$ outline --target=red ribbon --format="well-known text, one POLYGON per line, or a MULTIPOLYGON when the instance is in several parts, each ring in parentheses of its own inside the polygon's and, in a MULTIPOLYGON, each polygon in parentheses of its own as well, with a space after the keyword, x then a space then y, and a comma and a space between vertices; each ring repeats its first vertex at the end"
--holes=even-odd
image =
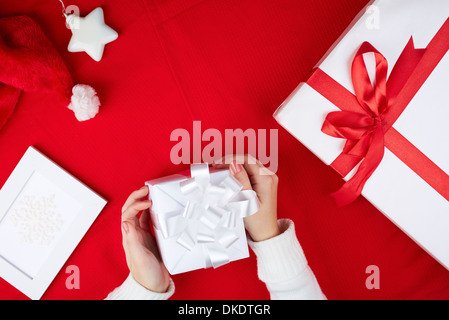
POLYGON ((306 83, 343 111, 328 113, 321 131, 331 136, 347 140, 342 152, 331 165, 336 171, 344 177, 360 163, 355 175, 349 180, 333 195, 338 205, 342 206, 353 202, 362 192, 364 185, 383 160, 385 146, 449 202, 449 176, 392 127, 396 121, 433 71, 449 49, 449 18, 425 49, 415 49, 412 37, 398 60, 387 81, 388 65, 387 60, 368 42, 363 43, 354 58, 351 73, 355 95, 350 92, 320 69, 316 70, 306 83), (365 53, 373 53, 376 61, 376 73, 374 86, 372 85, 363 59, 365 53))

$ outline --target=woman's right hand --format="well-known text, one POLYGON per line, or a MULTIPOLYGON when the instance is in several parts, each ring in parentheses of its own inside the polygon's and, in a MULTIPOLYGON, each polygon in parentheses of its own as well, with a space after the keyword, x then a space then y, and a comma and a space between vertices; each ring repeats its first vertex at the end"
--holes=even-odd
POLYGON ((256 159, 250 155, 231 155, 223 158, 220 164, 216 163, 211 164, 216 168, 229 168, 231 173, 243 186, 243 190, 254 190, 258 196, 260 207, 258 212, 244 219, 245 227, 253 241, 263 241, 279 235, 280 231, 277 222, 277 197, 278 177, 272 172, 265 167, 256 159))

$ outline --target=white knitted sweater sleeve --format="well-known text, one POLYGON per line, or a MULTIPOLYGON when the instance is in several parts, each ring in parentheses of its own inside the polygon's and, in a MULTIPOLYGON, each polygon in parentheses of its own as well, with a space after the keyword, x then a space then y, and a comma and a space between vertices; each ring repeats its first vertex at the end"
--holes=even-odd
POLYGON ((258 273, 259 279, 265 283, 270 293, 271 299, 276 300, 288 300, 292 299, 311 300, 319 300, 326 299, 312 271, 308 265, 305 255, 297 239, 293 221, 285 219, 279 219, 278 224, 282 233, 273 238, 259 242, 249 241, 250 246, 257 257, 258 273))
MULTIPOLYGON (((282 300, 299 299, 313 300, 318 299, 326 299, 320 288, 318 283, 313 273, 308 265, 302 249, 297 239, 293 221, 281 218, 278 222, 282 233, 274 238, 259 242, 249 241, 250 246, 257 256, 258 271, 258 275, 261 281, 265 283, 270 293, 271 299, 278 299, 282 300)), ((170 278, 170 285, 166 293, 157 293, 149 291, 135 281, 130 273, 124 283, 109 294, 106 299, 109 300, 164 300, 168 299, 173 295, 175 288, 173 281, 170 278)))
POLYGON ((125 281, 124 281, 122 285, 118 287, 114 290, 107 296, 105 300, 167 300, 174 294, 175 288, 173 281, 170 278, 170 284, 167 292, 163 293, 152 292, 141 285, 134 279, 131 272, 125 281))

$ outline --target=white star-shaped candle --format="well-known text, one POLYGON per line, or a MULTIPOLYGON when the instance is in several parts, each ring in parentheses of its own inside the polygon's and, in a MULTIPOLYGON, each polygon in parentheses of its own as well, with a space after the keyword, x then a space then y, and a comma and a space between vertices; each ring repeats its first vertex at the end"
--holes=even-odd
POLYGON ((68 26, 72 32, 72 37, 68 46, 68 52, 85 52, 95 61, 100 61, 103 55, 105 45, 117 39, 118 33, 104 23, 104 16, 102 8, 98 7, 86 16, 83 18, 76 14, 66 15, 66 21, 68 26))

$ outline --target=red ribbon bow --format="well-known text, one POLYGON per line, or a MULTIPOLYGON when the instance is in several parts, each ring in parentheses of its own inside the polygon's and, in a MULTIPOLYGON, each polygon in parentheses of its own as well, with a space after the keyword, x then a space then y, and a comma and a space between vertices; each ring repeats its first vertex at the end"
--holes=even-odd
POLYGON ((355 162, 359 162, 364 158, 357 172, 352 179, 341 188, 334 196, 341 201, 345 203, 351 202, 360 195, 366 182, 380 163, 384 154, 384 132, 388 127, 384 113, 388 110, 386 91, 386 83, 388 68, 387 60, 373 47, 369 43, 365 42, 361 46, 354 59, 352 66, 352 78, 357 100, 360 106, 359 112, 349 111, 330 112, 327 116, 322 129, 323 132, 334 137, 347 139, 343 152, 355 162), (376 76, 374 88, 372 85, 363 59, 363 54, 370 52, 374 53, 376 64, 376 76))
POLYGON ((361 194, 365 184, 382 161, 386 147, 391 151, 445 198, 449 201, 449 176, 394 129, 393 125, 449 49, 449 18, 426 49, 415 49, 413 39, 410 40, 398 60, 387 82, 388 63, 384 56, 377 51, 372 45, 367 42, 363 43, 354 58, 351 73, 355 96, 321 70, 317 69, 307 83, 343 111, 328 113, 321 131, 331 136, 347 140, 341 155, 330 165, 343 176, 347 175, 360 163, 355 175, 349 180, 333 195, 339 206, 351 203, 361 194), (374 54, 376 65, 376 73, 374 86, 371 82, 365 64, 363 55, 368 53, 374 54))

